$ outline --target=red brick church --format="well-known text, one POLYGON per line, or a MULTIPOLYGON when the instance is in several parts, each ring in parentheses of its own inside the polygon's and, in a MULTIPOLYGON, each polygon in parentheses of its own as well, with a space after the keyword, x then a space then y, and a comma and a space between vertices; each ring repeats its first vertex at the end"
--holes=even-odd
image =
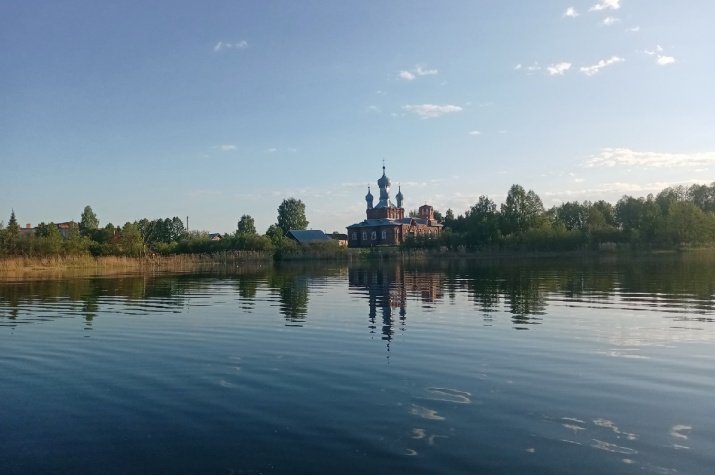
POLYGON ((403 196, 399 187, 396 197, 396 206, 390 199, 390 190, 391 182, 385 173, 385 169, 383 165, 383 176, 377 181, 380 192, 378 204, 373 207, 373 196, 368 185, 368 193, 365 198, 367 203, 366 216, 365 220, 347 227, 348 235, 348 247, 369 247, 381 245, 398 245, 404 242, 408 236, 435 238, 439 236, 443 226, 435 220, 433 207, 425 204, 419 208, 419 216, 415 218, 405 217, 405 212, 403 206, 403 196))

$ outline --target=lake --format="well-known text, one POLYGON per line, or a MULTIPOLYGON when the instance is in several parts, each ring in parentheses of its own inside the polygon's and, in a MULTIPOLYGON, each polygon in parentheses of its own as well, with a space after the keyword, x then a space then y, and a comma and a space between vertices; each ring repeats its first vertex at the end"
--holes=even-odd
POLYGON ((4 474, 61 473, 233 474, 500 473, 599 474, 608 473, 711 474, 715 464, 715 260, 710 252, 630 258, 394 261, 337 264, 304 263, 255 266, 197 274, 150 274, 0 282, 0 471, 4 474))

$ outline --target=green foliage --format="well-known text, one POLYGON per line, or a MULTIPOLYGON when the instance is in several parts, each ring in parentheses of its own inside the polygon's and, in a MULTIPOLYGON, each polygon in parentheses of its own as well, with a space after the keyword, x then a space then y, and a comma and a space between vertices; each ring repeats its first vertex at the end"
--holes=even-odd
POLYGON ((667 219, 667 229, 673 241, 676 245, 691 244, 701 244, 712 241, 715 237, 715 216, 711 213, 705 213, 692 202, 679 201, 672 204, 670 208, 670 212, 667 219))
POLYGON ((121 255, 132 257, 139 257, 143 254, 144 248, 144 241, 137 225, 128 222, 122 227, 118 243, 118 250, 121 255))
POLYGON ((35 239, 31 240, 31 244, 30 248, 33 255, 63 255, 63 239, 56 224, 51 222, 48 225, 43 222, 38 225, 35 231, 35 239))
POLYGON ((180 240, 186 233, 183 222, 178 216, 173 218, 157 219, 151 221, 145 218, 134 223, 139 231, 145 243, 149 248, 154 249, 160 244, 169 244, 180 240))
POLYGON ((541 199, 530 189, 527 193, 522 186, 514 184, 510 189, 507 196, 506 201, 501 207, 501 213, 502 221, 501 230, 504 235, 514 234, 518 237, 524 235, 529 229, 537 226, 544 213, 544 209, 541 199))
POLYGON ((92 231, 96 230, 99 226, 99 221, 92 209, 89 205, 84 208, 82 213, 79 225, 79 229, 82 236, 89 236, 92 231))
POLYGON ((633 197, 624 195, 617 203, 615 207, 615 214, 616 222, 620 228, 626 231, 629 231, 638 229, 640 222, 643 209, 644 198, 637 199, 633 197))
POLYGON ((9 221, 8 220, 7 230, 16 235, 18 234, 18 228, 19 228, 17 220, 13 209, 11 212, 11 215, 9 221))
POLYGON ((240 219, 237 224, 237 234, 244 235, 253 235, 257 234, 254 219, 249 215, 243 215, 240 219))
POLYGON ((574 201, 564 203, 555 209, 555 220, 563 224, 567 230, 577 229, 581 229, 587 226, 590 211, 590 207, 588 203, 580 204, 574 201))
POLYGON ((285 236, 290 230, 306 230, 309 223, 306 218, 305 213, 305 206, 303 202, 294 198, 289 198, 283 200, 278 209, 277 225, 282 231, 285 236))

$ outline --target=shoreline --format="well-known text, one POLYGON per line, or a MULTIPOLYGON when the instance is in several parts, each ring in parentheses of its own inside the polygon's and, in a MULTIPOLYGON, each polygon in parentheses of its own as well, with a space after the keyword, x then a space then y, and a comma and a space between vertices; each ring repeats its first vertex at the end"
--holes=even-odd
POLYGON ((337 253, 296 253, 277 255, 267 252, 239 251, 210 254, 184 254, 165 256, 132 257, 110 256, 93 257, 89 255, 41 257, 0 257, 0 280, 11 280, 18 277, 53 274, 112 275, 142 272, 199 272, 230 267, 236 267, 295 262, 344 262, 380 260, 492 260, 497 259, 516 260, 520 259, 587 258, 629 258, 653 255, 676 255, 685 253, 714 252, 713 248, 690 248, 670 250, 566 251, 562 252, 504 251, 482 251, 470 252, 391 248, 347 249, 337 253))

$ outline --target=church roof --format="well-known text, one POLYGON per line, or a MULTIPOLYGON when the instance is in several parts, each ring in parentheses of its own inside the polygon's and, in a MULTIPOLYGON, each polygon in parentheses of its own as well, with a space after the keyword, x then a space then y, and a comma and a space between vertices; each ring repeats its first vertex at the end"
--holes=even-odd
POLYGON ((297 241, 301 243, 316 241, 329 241, 332 239, 321 230, 288 230, 288 237, 291 237, 297 241))
MULTIPOLYGON (((348 226, 348 228, 371 227, 391 225, 395 226, 398 225, 410 225, 413 220, 417 226, 427 226, 429 220, 425 219, 407 217, 402 219, 390 219, 386 218, 374 219, 368 219, 358 223, 348 226)), ((436 222, 436 220, 432 220, 431 227, 442 227, 443 225, 436 222)))

